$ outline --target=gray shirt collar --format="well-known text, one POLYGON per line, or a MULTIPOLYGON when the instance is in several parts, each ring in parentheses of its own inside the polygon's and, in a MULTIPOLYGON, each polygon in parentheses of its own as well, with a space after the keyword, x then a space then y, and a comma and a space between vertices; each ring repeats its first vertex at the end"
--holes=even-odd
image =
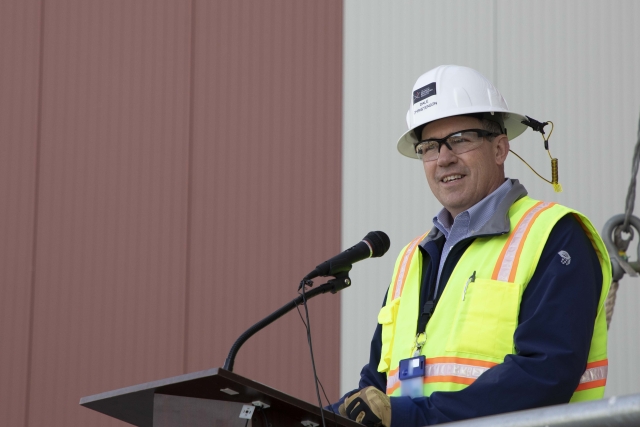
POLYGON ((470 208, 460 213, 454 220, 448 210, 444 208, 433 218, 434 225, 448 238, 454 222, 462 220, 468 223, 466 235, 480 229, 490 218, 496 210, 499 204, 513 186, 512 180, 506 178, 502 185, 501 185, 490 194, 470 208))
MULTIPOLYGON (((472 236, 497 235, 508 233, 511 229, 508 214, 511 205, 521 198, 528 194, 524 186, 516 179, 507 179, 512 183, 511 187, 496 206, 495 211, 485 223, 469 235, 472 236)), ((443 232, 435 225, 419 245, 424 246, 428 242, 436 239, 443 235, 443 232)))

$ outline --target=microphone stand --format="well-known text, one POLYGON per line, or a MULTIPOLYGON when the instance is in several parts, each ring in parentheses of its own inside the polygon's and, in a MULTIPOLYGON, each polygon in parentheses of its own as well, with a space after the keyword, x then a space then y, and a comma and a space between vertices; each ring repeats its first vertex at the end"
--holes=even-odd
POLYGON ((337 274, 334 278, 312 290, 306 291, 304 296, 300 295, 296 298, 283 306, 255 324, 248 329, 242 334, 238 338, 232 346, 225 362, 223 369, 232 372, 234 364, 235 358, 241 346, 252 336, 259 331, 298 306, 302 303, 304 299, 308 300, 318 295, 329 292, 334 294, 351 285, 351 281, 348 275, 348 271, 337 274))

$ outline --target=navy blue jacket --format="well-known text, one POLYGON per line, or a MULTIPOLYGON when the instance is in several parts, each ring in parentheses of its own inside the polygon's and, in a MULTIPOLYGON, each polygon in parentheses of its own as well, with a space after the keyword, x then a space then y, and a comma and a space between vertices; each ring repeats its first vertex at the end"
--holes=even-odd
MULTIPOLYGON (((464 390, 455 392, 436 392, 427 397, 412 399, 408 397, 391 397, 392 417, 391 426, 424 426, 568 402, 585 370, 602 286, 602 273, 596 252, 581 226, 572 215, 567 215, 556 224, 547 241, 536 270, 523 295, 520 308, 519 323, 514 335, 516 354, 506 356, 504 362, 488 370, 464 390), (558 252, 565 250, 572 257, 569 265, 562 264, 558 252)), ((421 289, 421 302, 432 299, 444 237, 428 242, 421 250, 423 257, 423 275, 421 289)), ((386 391, 386 375, 377 371, 381 348, 381 325, 378 325, 372 338, 369 363, 362 368, 359 389, 370 386, 386 391)), ((447 283, 455 265, 473 240, 469 240, 454 247, 443 267, 441 284, 447 283)), ((348 393, 332 406, 336 412, 341 402, 356 390, 348 393)))

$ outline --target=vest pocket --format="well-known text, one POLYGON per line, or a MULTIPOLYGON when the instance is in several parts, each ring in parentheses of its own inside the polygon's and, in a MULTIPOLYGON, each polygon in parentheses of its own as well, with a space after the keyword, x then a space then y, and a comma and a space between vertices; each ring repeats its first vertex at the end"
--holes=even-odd
POLYGON ((463 353, 467 355, 480 355, 494 358, 496 362, 502 362, 505 355, 513 353, 514 349, 513 335, 517 326, 520 301, 523 289, 522 284, 485 279, 477 279, 469 284, 463 300, 461 295, 458 301, 454 321, 445 350, 458 354, 463 353))
POLYGON ((390 367, 394 336, 395 336, 395 324, 397 317, 401 297, 394 300, 390 303, 383 306, 378 315, 378 323, 382 325, 382 344, 380 361, 378 367, 378 372, 388 372, 390 367))

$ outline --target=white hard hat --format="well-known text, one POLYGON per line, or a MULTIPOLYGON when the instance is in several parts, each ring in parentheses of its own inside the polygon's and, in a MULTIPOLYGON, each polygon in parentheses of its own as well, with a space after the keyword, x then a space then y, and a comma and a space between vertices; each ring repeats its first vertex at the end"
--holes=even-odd
POLYGON ((496 121, 503 125, 505 132, 510 140, 515 138, 525 131, 527 126, 520 121, 526 120, 525 116, 511 112, 505 100, 489 80, 476 70, 466 67, 454 65, 444 65, 433 69, 419 77, 414 85, 409 109, 406 117, 409 130, 398 140, 398 151, 408 157, 417 158, 414 147, 418 141, 413 130, 418 127, 439 119, 452 116, 485 113, 487 119, 491 120, 491 114, 498 113, 504 113, 501 118, 496 117, 496 121))

